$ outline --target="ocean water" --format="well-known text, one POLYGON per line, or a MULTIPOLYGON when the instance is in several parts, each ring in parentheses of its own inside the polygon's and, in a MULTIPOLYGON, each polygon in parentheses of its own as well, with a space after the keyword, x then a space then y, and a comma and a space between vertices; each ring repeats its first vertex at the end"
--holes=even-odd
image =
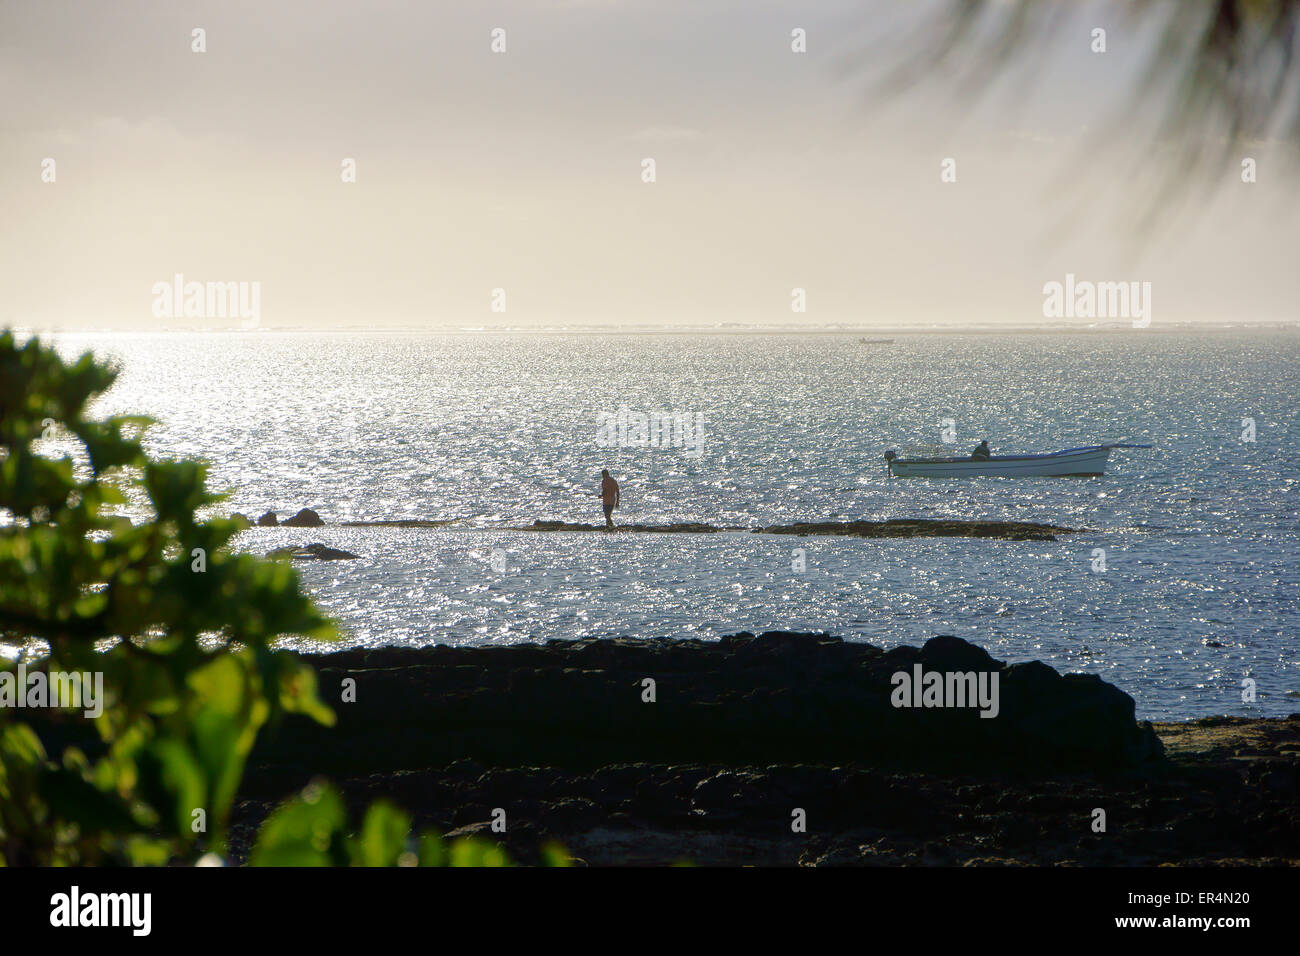
POLYGON ((314 529, 250 529, 236 547, 260 554, 287 543, 323 542, 360 554, 356 561, 298 563, 306 588, 344 627, 347 645, 483 644, 628 635, 714 637, 743 630, 812 629, 888 647, 954 633, 1009 661, 1040 659, 1061 670, 1096 672, 1134 696, 1141 718, 1174 719, 1221 714, 1271 716, 1300 711, 1297 410, 1300 406, 1300 336, 1282 333, 902 335, 889 345, 867 345, 848 335, 247 334, 65 334, 55 340, 68 355, 89 349, 120 362, 123 374, 98 411, 148 413, 159 419, 147 441, 155 455, 204 457, 231 513, 317 509, 330 525, 314 529), (1089 530, 1050 543, 952 539, 870 540, 747 534, 671 535, 507 531, 540 518, 601 522, 597 489, 602 466, 622 482, 624 505, 616 521, 754 526, 798 521, 931 517, 1042 521, 1089 530), (882 456, 885 449, 941 445, 962 454, 986 436, 997 453, 1052 450, 1115 440, 1153 444, 1153 450, 1115 451, 1107 475, 1097 479, 888 480, 882 456), (611 447, 599 425, 620 410, 681 413, 703 428, 698 446, 611 447), (445 529, 342 528, 335 521, 455 518, 445 529), (1242 703, 1243 679, 1256 681, 1257 702, 1242 703))

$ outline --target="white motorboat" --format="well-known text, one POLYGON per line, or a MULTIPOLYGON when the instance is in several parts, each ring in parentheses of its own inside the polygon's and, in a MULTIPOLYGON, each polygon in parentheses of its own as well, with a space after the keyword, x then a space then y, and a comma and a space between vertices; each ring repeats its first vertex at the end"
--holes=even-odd
POLYGON ((896 477, 963 477, 994 476, 1007 477, 1072 476, 1089 477, 1103 475, 1112 448, 1150 448, 1150 445, 1108 444, 1069 449, 1045 454, 991 456, 987 458, 899 458, 894 451, 885 452, 885 456, 890 475, 896 477))

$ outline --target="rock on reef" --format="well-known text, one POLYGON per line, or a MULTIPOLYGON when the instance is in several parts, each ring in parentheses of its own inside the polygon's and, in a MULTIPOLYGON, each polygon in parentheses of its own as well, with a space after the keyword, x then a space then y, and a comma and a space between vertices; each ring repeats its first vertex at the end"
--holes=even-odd
POLYGON ((292 527, 314 527, 323 526, 324 522, 316 511, 309 508, 303 508, 291 517, 281 522, 281 526, 292 527))

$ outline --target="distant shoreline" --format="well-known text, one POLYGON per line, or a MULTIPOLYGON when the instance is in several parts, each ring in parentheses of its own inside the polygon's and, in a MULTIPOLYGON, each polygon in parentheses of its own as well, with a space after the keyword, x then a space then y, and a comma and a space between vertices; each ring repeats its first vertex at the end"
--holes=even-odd
MULTIPOLYGON (((526 328, 511 327, 489 328, 466 327, 450 328, 407 327, 381 328, 335 327, 312 328, 299 326, 269 327, 259 329, 178 327, 149 329, 145 328, 89 327, 46 329, 13 327, 17 334, 44 336, 97 334, 146 335, 166 334, 259 335, 497 335, 686 336, 838 336, 889 335, 897 336, 1134 335, 1141 336, 1230 334, 1300 334, 1300 322, 1242 324, 1191 324, 1134 328, 1119 326, 1101 328, 1038 326, 921 327, 869 326, 804 328, 786 326, 733 328, 710 326, 656 327, 548 327, 526 328)), ((890 345, 879 343, 853 343, 884 350, 890 345)))

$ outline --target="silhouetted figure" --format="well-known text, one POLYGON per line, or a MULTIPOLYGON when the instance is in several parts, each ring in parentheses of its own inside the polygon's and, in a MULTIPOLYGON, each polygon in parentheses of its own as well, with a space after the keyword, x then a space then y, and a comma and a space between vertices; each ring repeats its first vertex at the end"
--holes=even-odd
POLYGON ((972 460, 989 460, 991 455, 987 440, 983 440, 972 452, 970 456, 972 460))
POLYGON ((621 490, 618 482, 610 476, 608 470, 602 470, 602 480, 599 495, 602 499, 606 528, 613 528, 612 511, 621 505, 621 490))

